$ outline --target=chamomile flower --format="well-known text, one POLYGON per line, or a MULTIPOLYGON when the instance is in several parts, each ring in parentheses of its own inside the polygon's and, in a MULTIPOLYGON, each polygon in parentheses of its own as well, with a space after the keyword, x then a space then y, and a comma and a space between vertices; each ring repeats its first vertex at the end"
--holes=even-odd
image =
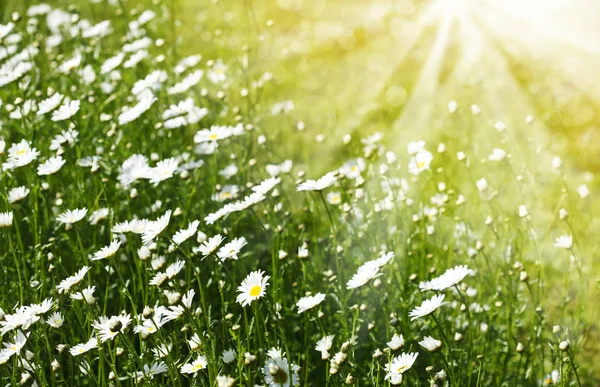
POLYGON ((247 243, 246 239, 244 237, 240 237, 234 239, 226 244, 222 247, 221 247, 217 253, 217 257, 223 262, 228 259, 238 260, 238 255, 241 250, 247 243))
POLYGON ((104 316, 100 316, 98 320, 91 324, 96 330, 99 338, 101 342, 114 339, 119 333, 123 333, 132 320, 129 314, 122 313, 122 314, 109 317, 104 316))
POLYGON ((186 374, 193 374, 194 376, 200 371, 206 368, 207 366, 207 360, 205 356, 203 355, 198 355, 196 359, 193 361, 189 363, 185 364, 181 367, 181 373, 186 374))
POLYGON ((10 204, 16 203, 26 198, 30 191, 29 189, 23 186, 19 187, 18 187, 11 189, 8 193, 8 200, 10 204))
POLYGON ((64 321, 64 319, 60 312, 55 312, 47 318, 46 323, 52 327, 55 328, 59 328, 63 325, 64 321))
POLYGON ((298 386, 300 385, 298 373, 300 367, 294 364, 290 364, 288 360, 280 350, 274 348, 268 351, 268 355, 269 357, 262 369, 265 381, 268 387, 283 387, 298 386))
POLYGON ((324 360, 329 358, 330 354, 328 351, 331 349, 333 341, 335 335, 327 335, 329 336, 324 336, 324 337, 317 341, 315 348, 317 351, 321 352, 321 358, 324 360))
POLYGON ((84 218, 87 213, 87 208, 82 208, 80 209, 68 210, 65 212, 57 216, 57 221, 67 224, 72 224, 79 221, 84 218))
POLYGON ((563 235, 557 238, 556 238, 554 246, 560 248, 567 249, 571 249, 573 244, 572 243, 572 236, 570 235, 563 235))
POLYGON ((54 110, 59 105, 62 100, 64 96, 62 94, 58 93, 54 93, 53 95, 42 101, 38 104, 38 109, 36 114, 39 115, 43 115, 49 112, 54 110))
POLYGON ((85 275, 91 268, 87 266, 83 266, 76 274, 67 278, 60 282, 60 284, 55 288, 58 290, 59 294, 64 293, 68 293, 71 288, 72 287, 82 281, 85 275))
POLYGON ((347 283, 347 289, 354 289, 363 286, 371 280, 381 275, 379 266, 375 264, 367 263, 358 268, 357 272, 352 277, 347 283))
POLYGON ((302 183, 297 186, 297 192, 304 191, 321 191, 325 189, 334 184, 337 180, 336 173, 334 172, 329 172, 317 180, 308 180, 302 183))
POLYGON ((404 340, 403 335, 394 334, 392 338, 389 342, 387 342, 388 347, 393 350, 397 350, 403 347, 404 345, 404 340))
POLYGON ((198 251, 205 257, 213 253, 219 246, 224 240, 225 238, 218 234, 214 236, 203 242, 201 246, 198 247, 198 251))
POLYGON ((426 336, 418 344, 427 350, 431 352, 435 351, 441 347, 442 343, 441 341, 437 340, 430 336, 426 336))
POLYGON ((145 370, 136 372, 136 378, 139 380, 146 378, 152 380, 157 375, 168 372, 168 366, 163 362, 154 362, 149 366, 145 363, 143 367, 145 370))
POLYGON ((52 121, 62 121, 70 118, 78 112, 80 108, 80 100, 67 100, 57 110, 53 111, 52 116, 52 121))
POLYGON ((326 295, 322 293, 318 293, 313 296, 308 296, 300 298, 296 304, 298 308, 298 313, 300 314, 306 311, 315 307, 321 303, 325 300, 326 295))
POLYGON ((94 349, 98 347, 98 342, 97 337, 93 336, 85 343, 78 344, 69 349, 70 354, 73 356, 78 356, 84 354, 88 352, 92 349, 94 349))
POLYGON ((453 268, 449 269, 442 275, 427 282, 423 282, 419 284, 419 287, 422 291, 427 290, 435 290, 440 291, 454 286, 461 282, 465 277, 471 273, 471 270, 465 265, 460 265, 453 268))
POLYGON ((47 160, 43 163, 39 165, 37 171, 40 176, 53 174, 60 170, 66 162, 61 156, 55 156, 57 157, 52 157, 47 160))
POLYGON ((94 254, 91 260, 100 260, 108 258, 114 256, 118 250, 121 244, 121 240, 113 240, 109 245, 102 248, 94 254))
POLYGON ((385 379, 390 381, 391 384, 396 385, 401 383, 403 378, 402 375, 413 366, 418 356, 418 353, 404 353, 392 359, 390 363, 386 365, 385 369, 387 373, 385 379))
POLYGON ((173 237, 173 242, 177 245, 179 245, 184 242, 191 237, 196 233, 199 225, 199 221, 195 220, 188 224, 188 226, 186 229, 182 229, 176 232, 176 233, 173 237))
POLYGON ((250 273, 244 280, 237 290, 241 294, 238 294, 236 301, 243 306, 247 306, 254 301, 262 297, 266 294, 266 288, 270 277, 260 270, 250 273))
POLYGON ((168 226, 170 219, 172 211, 168 209, 163 215, 154 221, 148 223, 142 234, 142 240, 145 245, 149 244, 159 234, 168 226))
POLYGON ((8 151, 8 157, 7 161, 3 164, 3 168, 11 170, 20 167, 27 165, 33 161, 38 157, 40 153, 37 149, 32 147, 30 143, 23 139, 21 142, 12 144, 8 151))
POLYGON ((13 219, 13 213, 12 211, 10 212, 0 212, 0 228, 9 227, 12 225, 13 219))
POLYGON ((411 321, 413 321, 421 317, 427 316, 432 313, 440 307, 448 303, 443 301, 446 295, 442 294, 440 295, 434 295, 431 299, 423 301, 421 305, 413 309, 409 314, 411 321))
POLYGON ((433 155, 429 151, 422 149, 415 154, 411 159, 408 165, 409 172, 414 175, 418 175, 422 172, 429 169, 431 163, 433 159, 433 155))

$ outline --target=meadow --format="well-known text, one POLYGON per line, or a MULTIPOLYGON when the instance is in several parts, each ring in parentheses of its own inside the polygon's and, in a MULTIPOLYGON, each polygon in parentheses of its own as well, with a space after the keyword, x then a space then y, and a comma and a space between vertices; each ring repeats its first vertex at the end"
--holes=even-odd
POLYGON ((596 86, 588 87, 585 70, 596 62, 580 60, 574 78, 539 83, 536 77, 553 73, 552 65, 528 52, 490 44, 461 10, 417 2, 309 1, 106 1, 0 2, 0 334, 0 381, 3 385, 68 386, 593 386, 600 384, 597 300, 599 285, 595 144, 596 86), (463 34, 470 36, 469 50, 460 45, 463 34), (532 104, 523 84, 536 93, 532 104))

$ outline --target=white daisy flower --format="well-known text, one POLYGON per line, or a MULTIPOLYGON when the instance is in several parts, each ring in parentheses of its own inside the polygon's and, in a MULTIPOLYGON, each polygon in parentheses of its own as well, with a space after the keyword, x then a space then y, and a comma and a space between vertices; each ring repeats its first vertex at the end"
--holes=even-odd
POLYGON ((313 296, 308 296, 300 298, 296 304, 298 308, 298 313, 300 314, 308 310, 313 308, 321 303, 326 299, 326 295, 322 293, 318 293, 313 296))
POLYGON ((442 294, 440 295, 434 295, 431 299, 423 301, 421 305, 413 309, 409 314, 411 321, 413 321, 421 317, 426 316, 432 313, 440 307, 448 303, 443 301, 446 295, 442 294))
POLYGON ((205 356, 203 355, 198 355, 196 359, 196 360, 193 361, 189 363, 185 364, 181 367, 181 373, 186 374, 193 374, 194 376, 200 371, 206 368, 207 366, 207 361, 205 356))
POLYGON ((433 352, 440 348, 442 346, 442 342, 433 338, 430 336, 425 336, 423 340, 418 343, 420 345, 427 350, 431 352, 433 352))
POLYGON ((57 221, 67 224, 72 224, 79 221, 84 218, 87 213, 87 208, 82 208, 80 209, 68 210, 65 212, 57 216, 57 221))
POLYGON ((19 187, 17 187, 10 190, 9 189, 8 196, 8 200, 10 204, 16 203, 24 199, 30 193, 29 189, 23 186, 19 187))
POLYGON ((176 234, 172 237, 173 241, 176 245, 180 245, 195 234, 197 230, 199 225, 199 221, 195 220, 188 224, 188 228, 180 230, 176 232, 176 234))
POLYGON ((560 248, 567 249, 571 249, 573 244, 572 243, 572 236, 570 235, 563 235, 557 238, 556 238, 554 246, 560 248))
POLYGON ((112 316, 113 317, 100 316, 98 320, 91 324, 96 330, 98 334, 100 340, 103 342, 114 339, 119 333, 123 333, 132 320, 129 314, 121 313, 123 314, 112 316))
POLYGON ((52 113, 52 121, 60 121, 68 119, 75 115, 79 111, 80 107, 80 100, 70 100, 72 101, 67 101, 62 104, 58 109, 52 113))
POLYGON ((240 237, 234 239, 230 242, 221 247, 217 253, 217 257, 223 262, 227 259, 231 259, 238 260, 238 255, 240 251, 247 243, 246 239, 244 237, 240 237))
POLYGON ((61 156, 54 156, 56 157, 51 157, 43 163, 38 166, 37 172, 40 176, 53 174, 60 170, 66 162, 61 156))
POLYGON ((297 186, 297 192, 304 191, 320 191, 334 184, 337 180, 335 172, 329 172, 317 180, 308 180, 302 183, 297 186))
POLYGON ((93 260, 100 260, 108 258, 114 256, 118 250, 121 244, 121 242, 122 241, 114 239, 109 245, 102 248, 94 254, 94 256, 90 259, 93 260))
POLYGON ((243 306, 247 306, 248 305, 255 300, 260 298, 264 296, 266 292, 265 291, 268 285, 268 281, 270 277, 260 270, 250 273, 244 280, 237 290, 241 294, 238 294, 236 301, 243 306))
POLYGON ((317 341, 315 348, 317 351, 321 352, 322 359, 324 360, 328 358, 329 358, 330 354, 328 351, 331 349, 333 341, 335 335, 327 335, 329 336, 324 336, 324 337, 317 341))

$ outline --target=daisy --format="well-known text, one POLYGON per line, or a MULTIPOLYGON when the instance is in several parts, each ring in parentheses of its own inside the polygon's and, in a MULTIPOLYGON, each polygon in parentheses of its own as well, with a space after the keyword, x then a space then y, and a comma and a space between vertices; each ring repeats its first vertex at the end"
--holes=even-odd
POLYGON ((329 172, 317 180, 308 180, 302 183, 297 186, 297 192, 304 191, 320 191, 334 184, 337 180, 335 172, 329 172))
POLYGON ((432 313, 437 309, 448 302, 443 302, 445 295, 441 294, 442 295, 434 295, 431 299, 423 301, 421 305, 413 309, 409 314, 411 321, 413 321, 421 317, 426 316, 432 313))
POLYGON ((26 343, 29 333, 25 334, 21 331, 18 331, 15 336, 13 343, 3 343, 5 348, 1 351, 0 357, 5 358, 3 357, 9 358, 15 354, 19 354, 22 349, 26 343))
POLYGON ((381 275, 379 266, 370 262, 368 262, 357 269, 357 273, 353 275, 351 279, 347 283, 347 289, 354 289, 363 286, 371 280, 381 275))
POLYGON ((271 177, 254 186, 251 188, 253 192, 259 193, 263 195, 265 195, 272 190, 275 186, 276 185, 281 182, 281 179, 277 177, 271 177))
POLYGON ((453 268, 449 269, 442 275, 427 282, 423 282, 419 284, 420 291, 429 290, 435 290, 440 291, 454 286, 461 282, 465 277, 471 273, 471 270, 465 265, 460 265, 453 268))
POLYGON ((3 164, 3 168, 8 169, 15 169, 15 168, 27 165, 37 158, 39 155, 39 151, 35 148, 31 147, 31 144, 24 139, 21 142, 12 144, 8 151, 8 157, 7 161, 3 164))
POLYGON ((67 162, 60 156, 50 158, 46 161, 38 166, 37 172, 40 176, 53 174, 57 172, 67 162))
POLYGON ((84 266, 74 275, 67 278, 60 282, 60 284, 55 288, 58 290, 59 294, 64 293, 68 293, 71 288, 72 287, 77 284, 83 279, 85 275, 90 269, 88 266, 84 266))
POLYGON ((429 169, 431 161, 433 160, 433 155, 428 151, 423 149, 417 152, 411 159, 408 166, 409 172, 414 175, 419 175, 423 171, 429 169))
POLYGON ((425 336, 423 340, 418 343, 420 345, 427 350, 431 352, 433 352, 440 348, 442 344, 442 342, 433 338, 430 336, 425 336))
POLYGON ((0 228, 9 227, 12 225, 13 219, 13 213, 12 211, 10 212, 0 212, 0 228))
POLYGON ((89 305, 94 305, 96 301, 96 299, 93 294, 95 291, 95 286, 89 286, 81 291, 70 295, 70 298, 74 300, 83 300, 89 305))
POLYGON ((392 360, 385 368, 387 372, 385 379, 390 381, 391 384, 396 385, 401 383, 403 378, 402 376, 404 372, 405 372, 411 368, 416 360, 418 353, 404 353, 392 359, 392 360))
POLYGON ((300 314, 308 310, 313 308, 321 303, 325 300, 326 295, 322 293, 317 293, 316 295, 303 297, 295 304, 298 308, 298 313, 300 314))
POLYGON ((144 364, 144 371, 140 371, 136 372, 136 377, 138 381, 144 378, 147 378, 151 380, 154 379, 154 376, 164 373, 168 371, 167 365, 163 362, 155 362, 150 365, 144 364))
POLYGON ((79 111, 80 107, 80 100, 74 100, 70 101, 68 100, 60 106, 57 110, 52 113, 52 121, 60 121, 68 119, 75 115, 79 111))
POLYGON ((182 298, 182 304, 188 308, 191 308, 191 304, 193 300, 194 294, 195 296, 195 291, 192 289, 190 289, 182 298))
POLYGON ((333 205, 337 205, 341 203, 341 196, 339 192, 331 192, 329 193, 328 193, 326 198, 328 203, 333 205))
POLYGON ((244 237, 240 237, 234 239, 230 242, 221 247, 217 253, 217 257, 223 262, 228 259, 232 259, 236 260, 238 259, 238 255, 242 247, 243 247, 248 243, 244 237))
POLYGON ((81 343, 76 345, 69 349, 69 353, 70 352, 72 356, 78 356, 83 354, 91 350, 98 347, 98 342, 97 337, 93 336, 85 343, 81 343))
POLYGON ((555 242, 554 246, 560 248, 567 249, 571 249, 572 247, 572 236, 570 235, 562 235, 555 240, 555 242))
POLYGON ((224 375, 220 375, 216 377, 217 383, 217 387, 233 387, 235 382, 235 379, 231 377, 224 375))
POLYGON ((83 207, 85 208, 71 210, 67 210, 67 211, 57 216, 57 221, 67 224, 72 224, 79 221, 84 218, 87 213, 87 208, 83 207))
POLYGON ((91 324, 96 329, 100 339, 102 343, 103 342, 114 339, 119 333, 123 333, 132 320, 130 315, 125 313, 111 317, 100 316, 98 320, 91 324))
POLYGON ((255 300, 260 298, 265 295, 265 290, 268 284, 267 281, 271 277, 267 275, 263 276, 265 274, 260 270, 250 273, 244 280, 237 290, 240 293, 237 297, 236 301, 243 306, 247 306, 248 305, 255 300))
POLYGON ((167 89, 167 93, 170 95, 180 94, 185 92, 198 83, 201 79, 204 73, 202 70, 197 70, 187 75, 183 80, 171 87, 167 89))
POLYGON ((151 242, 151 241, 167 227, 169 223, 172 211, 171 210, 167 210, 164 215, 156 220, 149 223, 145 229, 142 234, 142 240, 145 246, 151 242))
POLYGON ((199 246, 197 250, 205 257, 213 253, 217 248, 223 242, 225 238, 218 234, 214 236, 203 242, 204 243, 200 246, 199 246))
POLYGON ((166 180, 172 177, 178 167, 178 161, 174 158, 170 158, 158 162, 155 168, 153 168, 150 174, 150 182, 156 186, 162 181, 166 180))
POLYGON ((388 347, 393 350, 397 350, 403 347, 404 345, 404 339, 402 335, 400 335, 394 334, 392 338, 389 342, 387 342, 388 347))
POLYGON ((294 364, 289 365, 287 358, 285 358, 283 353, 278 349, 273 348, 267 352, 269 357, 265 363, 262 370, 267 386, 272 387, 283 387, 298 386, 300 385, 298 373, 300 367, 294 364))
POLYGON ((64 96, 62 94, 58 93, 54 93, 53 95, 42 101, 38 104, 38 110, 36 114, 39 115, 43 115, 49 112, 54 110, 59 105, 62 100, 64 96))
POLYGON ((199 221, 195 220, 188 224, 188 228, 180 230, 176 232, 176 234, 172 237, 173 241, 176 245, 179 245, 184 242, 195 234, 197 230, 199 225, 199 221))
POLYGON ((237 197, 239 192, 239 186, 235 185, 226 185, 221 188, 221 190, 213 195, 212 199, 219 202, 223 202, 227 200, 233 199, 237 197))
POLYGON ((206 357, 202 355, 198 355, 198 357, 193 361, 189 363, 185 364, 181 367, 181 373, 186 374, 194 374, 194 376, 201 370, 205 369, 207 366, 207 362, 206 357))
POLYGON ((233 133, 231 127, 225 126, 218 126, 214 125, 209 129, 203 129, 197 132, 194 138, 194 143, 215 142, 230 137, 233 133))
POLYGON ((223 63, 221 59, 218 59, 212 67, 211 71, 208 72, 208 78, 214 83, 219 83, 225 81, 226 77, 227 66, 223 63))
POLYGON ((329 336, 324 336, 324 337, 317 341, 315 348, 317 351, 321 352, 321 356, 323 360, 329 358, 330 354, 328 351, 331 349, 333 341, 335 335, 327 335, 329 336))
POLYGON ((121 241, 117 240, 113 240, 109 245, 102 248, 94 254, 94 256, 90 259, 93 260, 99 260, 108 258, 114 256, 118 250, 121 244, 121 241))
POLYGON ((235 349, 231 349, 224 351, 221 357, 224 362, 228 364, 229 364, 235 361, 236 359, 236 353, 235 349))
POLYGON ((8 202, 12 204, 22 200, 30 193, 29 189, 23 186, 19 187, 18 187, 11 189, 8 193, 8 202))
POLYGON ((149 110, 154 103, 157 99, 150 91, 149 94, 144 96, 137 104, 132 107, 126 108, 122 110, 118 117, 118 122, 121 126, 131 122, 138 118, 144 113, 149 110))
POLYGON ((54 312, 53 314, 48 317, 46 321, 48 325, 49 325, 54 328, 59 328, 63 325, 64 321, 64 319, 60 312, 54 312))

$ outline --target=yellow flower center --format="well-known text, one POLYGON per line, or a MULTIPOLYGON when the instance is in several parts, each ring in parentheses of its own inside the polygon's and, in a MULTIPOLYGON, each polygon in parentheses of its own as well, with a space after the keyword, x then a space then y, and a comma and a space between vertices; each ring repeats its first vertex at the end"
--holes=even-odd
POLYGON ((417 163, 417 167, 419 168, 423 168, 425 165, 426 164, 422 161, 418 162, 417 163))
POLYGON ((17 155, 22 155, 26 153, 26 149, 21 149, 17 151, 17 155))
POLYGON ((193 370, 196 371, 203 369, 203 365, 202 363, 198 363, 193 366, 193 370))
POLYGON ((210 134, 209 137, 210 139, 214 139, 213 140, 218 138, 218 135, 216 134, 210 134))
POLYGON ((256 297, 260 294, 262 289, 260 285, 254 285, 250 290, 250 296, 252 297, 256 297))
POLYGON ((398 367, 397 372, 400 373, 401 373, 407 369, 409 368, 405 365, 401 365, 403 366, 398 367))

